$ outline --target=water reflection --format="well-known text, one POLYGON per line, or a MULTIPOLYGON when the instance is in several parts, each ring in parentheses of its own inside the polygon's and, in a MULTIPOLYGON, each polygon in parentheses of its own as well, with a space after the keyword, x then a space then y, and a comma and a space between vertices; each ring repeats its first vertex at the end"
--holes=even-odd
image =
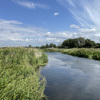
POLYGON ((49 100, 100 100, 100 62, 98 61, 83 58, 73 57, 71 56, 58 53, 47 53, 48 55, 49 60, 48 65, 43 68, 41 68, 41 74, 46 77, 47 82, 47 86, 45 90, 45 94, 48 96, 49 100))

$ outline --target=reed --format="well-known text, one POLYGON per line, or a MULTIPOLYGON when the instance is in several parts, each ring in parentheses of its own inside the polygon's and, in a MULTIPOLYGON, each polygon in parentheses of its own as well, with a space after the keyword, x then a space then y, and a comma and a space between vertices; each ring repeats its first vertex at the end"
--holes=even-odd
POLYGON ((38 71, 36 71, 36 69, 38 66, 45 65, 47 63, 48 59, 47 60, 47 55, 40 51, 36 49, 24 48, 19 47, 17 48, 0 48, 0 100, 41 100, 45 97, 44 92, 45 87, 46 83, 46 82, 45 78, 42 77, 38 71))

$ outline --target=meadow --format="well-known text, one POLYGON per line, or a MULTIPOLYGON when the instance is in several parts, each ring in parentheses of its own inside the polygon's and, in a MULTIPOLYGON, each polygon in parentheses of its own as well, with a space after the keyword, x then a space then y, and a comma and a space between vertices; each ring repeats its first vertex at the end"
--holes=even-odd
POLYGON ((0 100, 43 100, 41 99, 45 98, 44 91, 46 85, 46 81, 45 78, 40 75, 39 71, 35 70, 40 66, 42 66, 46 64, 48 60, 47 55, 45 53, 41 52, 37 49, 29 48, 18 47, 16 48, 0 48, 0 100))

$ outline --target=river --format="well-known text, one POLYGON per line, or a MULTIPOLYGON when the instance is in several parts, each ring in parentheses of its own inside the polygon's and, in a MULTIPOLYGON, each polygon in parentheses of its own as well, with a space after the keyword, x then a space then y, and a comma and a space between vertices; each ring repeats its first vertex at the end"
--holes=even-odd
POLYGON ((49 100, 100 100, 100 61, 98 61, 90 59, 75 57, 59 53, 54 52, 52 53, 45 53, 48 55, 48 59, 49 59, 48 63, 45 67, 40 69, 41 71, 42 76, 44 76, 46 78, 47 84, 45 91, 45 93, 49 100))

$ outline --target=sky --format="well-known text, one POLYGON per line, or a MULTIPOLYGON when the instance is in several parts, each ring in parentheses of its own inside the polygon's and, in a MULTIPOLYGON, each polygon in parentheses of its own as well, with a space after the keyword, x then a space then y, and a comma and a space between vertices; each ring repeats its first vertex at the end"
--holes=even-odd
POLYGON ((81 37, 88 38, 96 42, 100 42, 100 0, 0 0, 0 46, 26 46, 30 45, 35 46, 40 46, 44 44, 44 45, 48 43, 54 43, 58 45, 59 45, 65 40, 70 38, 74 38, 81 37))

